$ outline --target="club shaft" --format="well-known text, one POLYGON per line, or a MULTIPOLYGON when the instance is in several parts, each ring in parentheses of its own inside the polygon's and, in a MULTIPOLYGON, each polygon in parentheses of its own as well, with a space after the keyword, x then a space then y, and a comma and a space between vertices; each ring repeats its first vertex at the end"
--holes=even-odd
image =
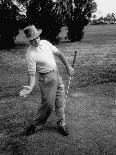
POLYGON ((66 93, 66 98, 67 100, 69 90, 72 77, 70 76, 69 78, 68 85, 66 93))
MULTIPOLYGON (((66 94, 66 98, 67 100, 69 90, 72 77, 73 76, 69 76, 68 86, 67 89, 66 94)), ((75 61, 76 59, 77 51, 75 51, 74 59, 73 60, 72 67, 74 68, 75 61)))

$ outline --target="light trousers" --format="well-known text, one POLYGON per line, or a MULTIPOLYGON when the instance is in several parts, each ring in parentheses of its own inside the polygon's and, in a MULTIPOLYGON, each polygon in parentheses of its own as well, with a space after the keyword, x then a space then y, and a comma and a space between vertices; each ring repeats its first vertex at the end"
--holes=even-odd
POLYGON ((50 115, 52 112, 54 105, 55 107, 55 111, 61 126, 65 126, 65 96, 65 92, 64 85, 62 79, 57 70, 54 70, 48 73, 40 73, 39 76, 39 83, 41 94, 41 106, 38 108, 35 119, 34 120, 34 125, 40 125, 45 123, 47 119, 50 115))

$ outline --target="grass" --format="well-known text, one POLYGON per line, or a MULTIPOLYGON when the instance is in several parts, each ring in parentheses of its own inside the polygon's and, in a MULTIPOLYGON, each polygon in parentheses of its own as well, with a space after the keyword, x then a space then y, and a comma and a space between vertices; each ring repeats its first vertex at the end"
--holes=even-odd
MULTIPOLYGON (((1 72, 0 81, 0 154, 3 155, 42 155, 53 155, 51 154, 60 155, 106 155, 115 155, 116 149, 116 126, 115 122, 116 118, 116 103, 115 99, 116 95, 115 92, 116 86, 115 82, 116 76, 116 64, 115 60, 116 56, 116 36, 115 38, 116 30, 115 25, 101 25, 99 26, 87 26, 85 29, 85 34, 83 40, 80 42, 76 42, 72 43, 64 40, 57 46, 64 54, 70 63, 72 63, 74 51, 77 51, 77 56, 75 66, 75 71, 71 85, 66 105, 66 117, 68 126, 71 134, 67 137, 64 137, 57 132, 56 125, 57 120, 54 111, 47 122, 45 128, 42 132, 37 132, 33 135, 29 137, 21 136, 20 134, 30 122, 33 118, 40 103, 40 92, 37 83, 31 95, 26 98, 22 98, 17 95, 22 88, 22 86, 27 84, 27 70, 25 64, 25 54, 28 44, 21 40, 25 37, 21 32, 16 41, 15 49, 0 51, 0 74, 1 72)), ((66 87, 67 86, 68 80, 65 68, 57 59, 58 67, 63 78, 66 87)), ((60 35, 62 39, 66 36, 66 31, 64 28, 60 35)))

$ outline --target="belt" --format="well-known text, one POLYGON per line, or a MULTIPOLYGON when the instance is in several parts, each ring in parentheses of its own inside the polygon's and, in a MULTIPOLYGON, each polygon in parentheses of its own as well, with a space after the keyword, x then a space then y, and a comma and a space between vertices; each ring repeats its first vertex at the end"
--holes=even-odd
POLYGON ((47 74, 49 73, 59 71, 56 69, 54 69, 48 72, 44 73, 39 72, 40 75, 47 74))

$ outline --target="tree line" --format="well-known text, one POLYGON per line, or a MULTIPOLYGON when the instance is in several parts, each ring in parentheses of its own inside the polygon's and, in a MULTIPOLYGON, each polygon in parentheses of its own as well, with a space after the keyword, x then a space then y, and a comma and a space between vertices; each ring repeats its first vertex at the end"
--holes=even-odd
POLYGON ((62 27, 67 26, 68 27, 67 38, 72 42, 76 41, 80 41, 83 37, 84 33, 84 26, 86 26, 89 22, 92 15, 96 10, 97 8, 96 2, 93 0, 0 0, 0 45, 4 48, 13 46, 17 35, 18 35, 19 31, 29 25, 34 24, 37 28, 41 28, 42 30, 42 38, 46 39, 52 42, 58 42, 59 40, 58 36, 62 27))
POLYGON ((98 18, 97 17, 96 15, 93 15, 90 21, 90 24, 94 25, 105 24, 116 24, 116 17, 115 13, 108 13, 107 15, 103 17, 104 16, 102 16, 98 18))

